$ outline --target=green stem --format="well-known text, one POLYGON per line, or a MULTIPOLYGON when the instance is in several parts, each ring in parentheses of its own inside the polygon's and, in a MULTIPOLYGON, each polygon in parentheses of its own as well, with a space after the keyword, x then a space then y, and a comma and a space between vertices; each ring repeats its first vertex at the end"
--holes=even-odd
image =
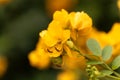
MULTIPOLYGON (((119 80, 120 80, 120 74, 111 69, 105 62, 101 60, 101 61, 105 66, 108 70, 112 71, 117 77, 109 75, 109 77, 119 80)), ((89 60, 90 60, 92 59, 88 56, 90 55, 82 54, 80 51, 80 50, 75 47, 71 48, 75 51, 78 51, 76 52, 81 53, 79 54, 85 57, 89 60)))
POLYGON ((107 64, 103 62, 103 63, 106 67, 108 69, 113 72, 116 76, 120 77, 120 74, 111 69, 107 64))
POLYGON ((120 78, 114 76, 108 75, 106 76, 112 78, 116 80, 120 80, 120 78))
POLYGON ((91 60, 91 58, 86 54, 82 54, 79 49, 78 50, 75 46, 72 48, 75 52, 76 50, 80 55, 85 57, 86 59, 91 60))

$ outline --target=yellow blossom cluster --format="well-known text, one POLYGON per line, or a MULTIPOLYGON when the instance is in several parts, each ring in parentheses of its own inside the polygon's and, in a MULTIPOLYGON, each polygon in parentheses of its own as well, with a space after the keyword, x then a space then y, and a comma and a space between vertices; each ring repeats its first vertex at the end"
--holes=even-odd
POLYGON ((107 45, 109 45, 113 46, 113 49, 112 56, 108 62, 108 63, 112 61, 114 58, 120 54, 120 49, 119 42, 120 44, 120 39, 118 36, 118 35, 120 31, 120 23, 116 23, 112 26, 111 30, 107 33, 103 31, 99 31, 93 27, 92 26, 92 19, 84 12, 73 12, 69 13, 65 10, 63 9, 60 11, 56 11, 53 15, 53 19, 48 26, 48 28, 47 29, 40 32, 39 35, 40 37, 37 45, 35 50, 32 51, 28 56, 29 60, 31 65, 40 69, 44 69, 49 67, 50 65, 54 67, 55 68, 60 68, 68 71, 66 72, 60 73, 57 80, 76 80, 75 77, 75 73, 74 75, 73 70, 71 74, 71 70, 82 69, 80 70, 85 70, 86 66, 86 62, 87 60, 84 55, 85 54, 91 54, 90 49, 89 51, 86 45, 86 41, 90 38, 92 38, 98 41, 100 44, 102 48, 107 45), (68 75, 71 75, 71 78, 69 79, 68 75))
MULTIPOLYGON (((54 58, 60 58, 59 60, 61 60, 61 63, 55 64, 55 65, 59 66, 62 68, 71 68, 69 69, 76 68, 80 68, 84 69, 85 67, 85 63, 86 61, 84 57, 78 54, 80 53, 71 49, 72 48, 73 48, 76 43, 76 42, 79 38, 79 37, 83 36, 87 36, 92 28, 92 20, 86 13, 82 12, 73 12, 69 13, 63 9, 60 11, 56 11, 53 16, 53 19, 48 26, 47 30, 44 30, 39 33, 40 37, 39 41, 35 50, 30 53, 28 57, 29 57, 30 63, 33 66, 40 68, 45 68, 49 66, 52 60, 54 62, 54 58), (82 65, 81 63, 82 61, 82 65)), ((59 62, 57 59, 56 63, 57 61, 59 62)), ((54 65, 54 63, 51 64, 53 64, 54 65)))

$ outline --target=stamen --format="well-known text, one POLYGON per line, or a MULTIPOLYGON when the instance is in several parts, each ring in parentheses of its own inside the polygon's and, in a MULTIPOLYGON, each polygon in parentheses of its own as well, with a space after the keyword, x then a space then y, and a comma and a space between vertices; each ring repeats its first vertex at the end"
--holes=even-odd
POLYGON ((55 50, 59 52, 62 51, 60 50, 56 47, 55 46, 55 50))
POLYGON ((49 53, 53 53, 53 51, 49 50, 48 48, 47 50, 49 53))

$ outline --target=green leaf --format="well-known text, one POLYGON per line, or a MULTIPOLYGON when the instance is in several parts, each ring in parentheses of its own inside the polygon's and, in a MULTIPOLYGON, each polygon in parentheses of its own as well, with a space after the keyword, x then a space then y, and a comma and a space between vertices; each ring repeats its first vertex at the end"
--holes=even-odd
POLYGON ((102 52, 99 44, 96 40, 92 39, 88 39, 87 44, 87 46, 93 54, 97 56, 101 56, 101 54, 102 52))
POLYGON ((120 67, 120 56, 117 56, 113 61, 111 67, 113 70, 114 70, 120 67))
POLYGON ((98 61, 87 61, 87 64, 90 65, 102 64, 104 62, 98 61))
POLYGON ((107 60, 111 57, 112 53, 112 46, 105 46, 102 51, 102 59, 106 61, 107 60))
POLYGON ((101 74, 105 76, 107 75, 111 75, 113 72, 109 70, 103 70, 99 72, 103 73, 101 74))

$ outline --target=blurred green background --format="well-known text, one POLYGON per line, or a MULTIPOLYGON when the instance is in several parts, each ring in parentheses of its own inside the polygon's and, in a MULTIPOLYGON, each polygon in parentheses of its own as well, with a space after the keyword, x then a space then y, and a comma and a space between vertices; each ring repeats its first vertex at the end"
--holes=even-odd
MULTIPOLYGON (((44 29, 46 29, 48 25, 52 18, 49 16, 45 6, 46 0, 11 0, 11 2, 4 4, 0 3, 0 55, 3 55, 7 57, 8 61, 8 68, 6 73, 5 74, 0 80, 49 80, 56 80, 56 76, 59 71, 60 70, 57 70, 50 68, 46 70, 39 70, 30 66, 27 56, 31 50, 32 51, 35 47, 39 37, 39 32, 44 29)), ((78 0, 78 1, 75 6, 71 9, 68 10, 71 11, 83 11, 89 14, 93 20, 93 26, 94 26, 99 29, 99 30, 108 32, 111 28, 114 22, 120 22, 120 14, 116 4, 117 4, 117 0, 78 0)))

